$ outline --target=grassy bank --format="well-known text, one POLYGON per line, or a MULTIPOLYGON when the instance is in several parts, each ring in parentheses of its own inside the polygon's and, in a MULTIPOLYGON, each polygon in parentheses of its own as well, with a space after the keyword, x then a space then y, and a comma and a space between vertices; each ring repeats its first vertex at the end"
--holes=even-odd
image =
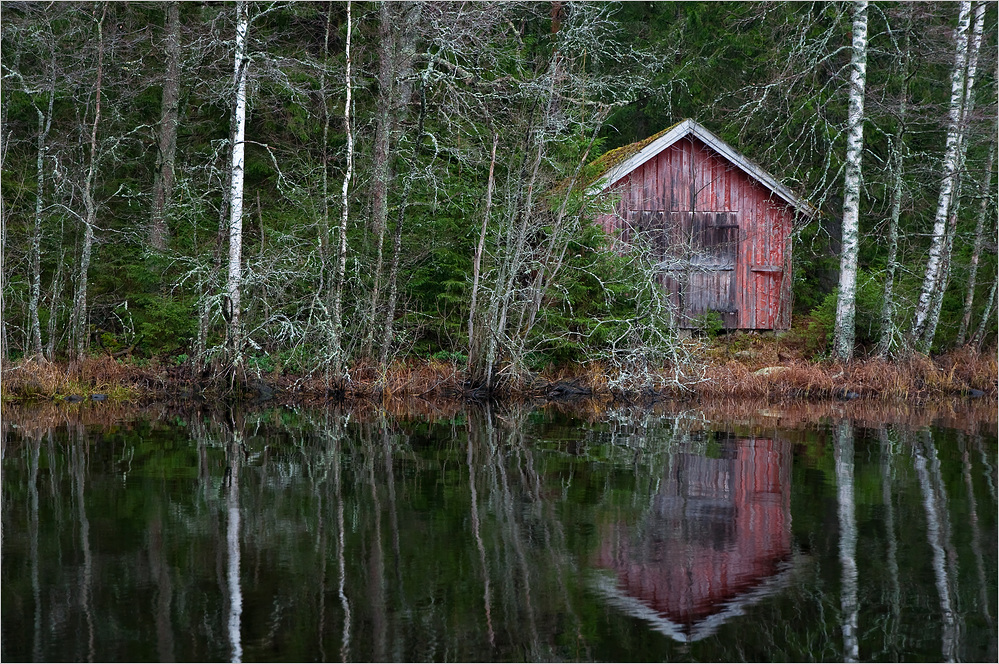
MULTIPOLYGON (((559 402, 590 398, 636 402, 681 398, 722 399, 757 399, 782 402, 832 399, 909 403, 968 396, 996 400, 999 374, 996 352, 961 349, 933 358, 917 355, 891 362, 877 357, 846 363, 805 359, 802 353, 772 336, 739 334, 708 341, 690 341, 693 366, 679 381, 671 369, 664 370, 659 381, 639 383, 615 380, 607 366, 599 362, 550 368, 517 381, 507 380, 495 396, 504 399, 559 402)), ((4 364, 0 388, 4 402, 99 399, 120 402, 240 399, 311 403, 330 401, 331 395, 320 376, 295 376, 279 371, 249 373, 239 393, 224 392, 194 376, 190 367, 151 359, 137 362, 101 356, 70 363, 31 361, 4 364)), ((436 359, 407 359, 394 361, 383 370, 372 364, 356 364, 350 371, 351 380, 340 399, 386 401, 398 398, 479 399, 484 395, 467 391, 464 364, 436 359)))

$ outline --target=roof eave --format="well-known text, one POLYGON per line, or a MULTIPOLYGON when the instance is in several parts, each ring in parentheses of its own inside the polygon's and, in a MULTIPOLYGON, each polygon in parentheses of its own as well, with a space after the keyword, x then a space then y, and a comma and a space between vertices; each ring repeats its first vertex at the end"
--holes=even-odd
POLYGON ((738 167, 749 176, 765 186, 807 218, 811 218, 817 214, 818 210, 796 196, 786 187, 777 181, 757 164, 742 155, 724 141, 692 119, 686 119, 662 136, 634 154, 626 160, 610 169, 586 190, 588 194, 595 195, 607 189, 627 175, 671 146, 682 137, 692 134, 738 167))

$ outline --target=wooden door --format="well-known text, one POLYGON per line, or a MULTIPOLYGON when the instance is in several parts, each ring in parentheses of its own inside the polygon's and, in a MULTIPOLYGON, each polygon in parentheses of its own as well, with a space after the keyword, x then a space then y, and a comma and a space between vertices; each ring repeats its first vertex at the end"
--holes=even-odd
POLYGON ((721 315, 725 327, 732 330, 738 326, 737 284, 737 263, 739 240, 738 212, 683 212, 633 211, 630 215, 629 241, 643 245, 650 252, 659 270, 664 287, 669 290, 679 313, 679 327, 693 327, 697 318, 713 311, 721 315))
POLYGON ((680 227, 689 227, 689 273, 685 289, 682 293, 682 310, 689 325, 694 319, 713 311, 721 315, 725 328, 732 329, 738 327, 737 282, 737 265, 739 237, 738 214, 734 212, 695 212, 691 213, 677 213, 689 219, 681 220, 680 227))

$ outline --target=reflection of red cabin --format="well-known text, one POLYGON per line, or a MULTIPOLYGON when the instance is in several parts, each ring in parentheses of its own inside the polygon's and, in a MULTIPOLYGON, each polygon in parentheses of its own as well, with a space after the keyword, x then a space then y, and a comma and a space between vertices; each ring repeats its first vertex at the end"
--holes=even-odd
POLYGON ((675 639, 692 640, 712 633, 719 614, 737 612, 740 601, 756 599, 781 576, 791 553, 790 520, 790 445, 767 439, 731 439, 723 440, 721 458, 709 458, 685 452, 676 454, 645 519, 635 527, 616 523, 604 537, 598 558, 598 566, 614 571, 617 583, 604 586, 604 592, 624 611, 648 619, 675 639))
POLYGON ((791 233, 795 214, 810 216, 816 211, 758 166, 692 119, 688 119, 643 141, 611 151, 593 164, 603 170, 590 192, 608 191, 616 195, 615 212, 598 218, 605 231, 620 238, 627 245, 644 244, 653 255, 663 286, 670 291, 682 327, 692 326, 696 317, 716 311, 728 329, 787 329, 790 323, 791 233))

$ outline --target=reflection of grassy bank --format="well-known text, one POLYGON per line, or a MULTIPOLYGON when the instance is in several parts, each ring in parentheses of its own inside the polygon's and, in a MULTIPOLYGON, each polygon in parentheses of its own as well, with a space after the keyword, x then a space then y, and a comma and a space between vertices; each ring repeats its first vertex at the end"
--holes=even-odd
MULTIPOLYGON (((636 384, 630 388, 616 388, 604 365, 598 362, 548 369, 535 376, 505 383, 495 396, 502 399, 561 402, 583 400, 645 402, 675 398, 722 399, 758 399, 773 402, 812 401, 826 399, 920 405, 935 400, 972 396, 995 402, 999 372, 995 351, 978 352, 964 348, 933 358, 917 355, 895 361, 874 358, 848 363, 806 360, 802 354, 763 335, 735 335, 707 344, 692 343, 697 369, 668 388, 655 390, 636 384)), ((279 370, 249 375, 241 392, 222 392, 196 379, 188 367, 146 361, 143 366, 100 356, 73 363, 24 362, 3 367, 2 393, 4 401, 77 400, 99 393, 114 401, 163 401, 231 398, 313 403, 330 401, 331 395, 321 378, 290 375, 279 370)), ((400 399, 481 399, 484 395, 465 392, 465 365, 436 359, 396 360, 383 371, 371 364, 356 364, 350 372, 351 382, 338 395, 350 400, 388 402, 400 399)), ((669 367, 661 384, 668 384, 677 376, 669 367)))

